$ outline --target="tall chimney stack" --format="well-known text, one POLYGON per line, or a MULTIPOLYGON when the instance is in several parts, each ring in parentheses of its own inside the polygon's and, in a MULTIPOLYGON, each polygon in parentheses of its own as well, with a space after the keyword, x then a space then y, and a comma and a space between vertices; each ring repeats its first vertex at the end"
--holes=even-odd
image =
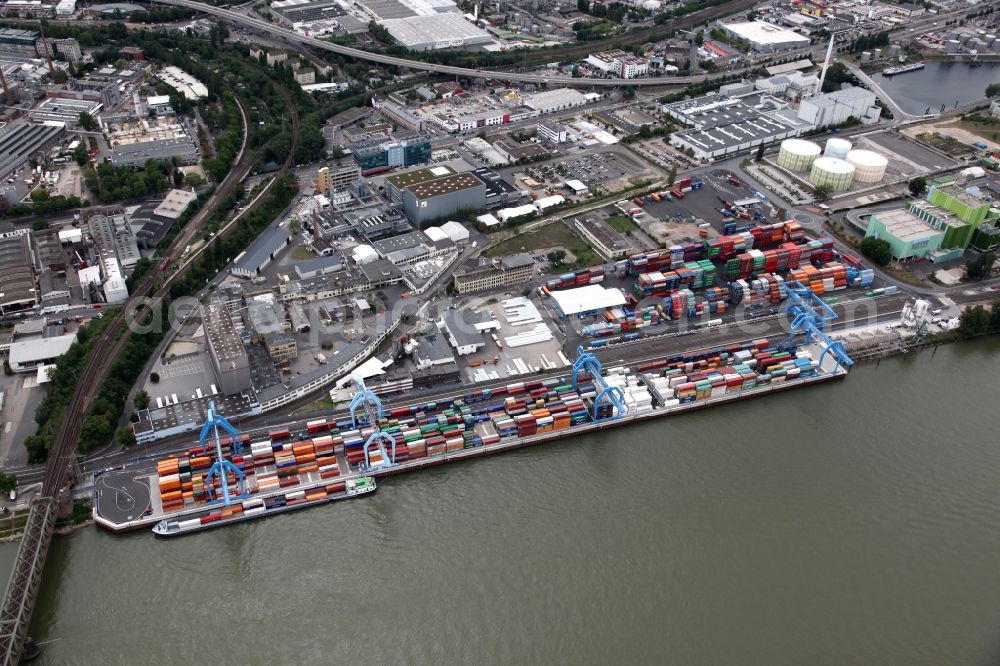
POLYGON ((822 92, 826 74, 830 63, 834 42, 834 36, 831 35, 825 59, 823 65, 818 89, 815 94, 821 94, 822 92))
POLYGON ((12 104, 12 98, 6 79, 2 66, 0 66, 0 83, 2 83, 5 104, 12 104))
POLYGON ((50 74, 54 83, 55 79, 55 71, 50 51, 49 50, 45 36, 43 26, 39 23, 40 34, 50 74))

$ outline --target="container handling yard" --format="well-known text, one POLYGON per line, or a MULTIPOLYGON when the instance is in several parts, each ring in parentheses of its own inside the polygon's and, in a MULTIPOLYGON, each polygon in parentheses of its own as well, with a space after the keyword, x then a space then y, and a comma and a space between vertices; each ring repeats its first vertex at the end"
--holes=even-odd
POLYGON ((140 469, 107 471, 97 478, 93 516, 98 524, 117 533, 150 527, 160 536, 180 535, 374 492, 374 478, 570 437, 651 418, 666 416, 845 377, 853 363, 839 342, 832 341, 821 328, 836 316, 826 304, 798 282, 789 290, 793 320, 789 335, 781 340, 764 338, 668 356, 631 367, 604 367, 594 355, 581 348, 569 374, 476 390, 446 399, 389 408, 357 377, 349 411, 266 431, 239 433, 225 418, 210 411, 197 445, 182 455, 157 460, 155 472, 140 469))

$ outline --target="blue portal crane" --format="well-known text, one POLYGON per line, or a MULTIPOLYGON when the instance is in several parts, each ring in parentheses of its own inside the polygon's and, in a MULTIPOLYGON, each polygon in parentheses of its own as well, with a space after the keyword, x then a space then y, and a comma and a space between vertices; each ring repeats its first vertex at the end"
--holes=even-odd
POLYGON ((395 464, 397 442, 392 434, 380 431, 378 423, 383 418, 384 410, 382 402, 374 392, 366 386, 363 378, 358 375, 353 375, 356 391, 349 407, 353 427, 357 430, 359 422, 363 425, 365 420, 375 431, 370 435, 364 446, 365 462, 366 468, 371 468, 370 454, 372 447, 377 447, 386 466, 395 464), (358 408, 362 408, 364 420, 359 420, 356 413, 358 408), (386 447, 387 442, 391 447, 391 453, 386 447))
POLYGON ((215 443, 216 459, 205 478, 206 491, 211 503, 222 501, 226 507, 230 506, 233 499, 229 493, 228 476, 231 472, 237 481, 240 493, 239 497, 247 496, 243 472, 228 459, 224 458, 222 451, 222 446, 218 431, 220 426, 230 434, 232 451, 236 452, 239 440, 237 431, 223 415, 216 413, 215 402, 211 399, 206 421, 200 433, 199 439, 204 453, 207 438, 211 434, 215 443), (222 493, 222 498, 213 498, 212 481, 214 476, 219 476, 222 493))
POLYGON ((578 355, 572 370, 572 384, 574 389, 578 390, 579 375, 581 371, 586 371, 594 382, 597 393, 593 405, 592 420, 596 422, 600 420, 598 416, 598 409, 603 399, 611 403, 614 408, 611 416, 604 418, 613 419, 622 418, 628 411, 624 403, 625 399, 624 395, 620 388, 615 386, 610 386, 606 383, 602 374, 602 367, 598 358, 593 354, 584 350, 582 344, 578 349, 578 355))
POLYGON ((820 366, 828 353, 832 354, 836 361, 838 367, 850 368, 854 362, 847 354, 842 341, 838 340, 834 341, 823 331, 823 327, 839 317, 834 310, 808 288, 794 280, 788 283, 788 292, 789 304, 786 311, 793 318, 789 332, 784 344, 787 349, 794 346, 796 335, 805 334, 807 342, 819 342, 824 346, 818 362, 820 366))

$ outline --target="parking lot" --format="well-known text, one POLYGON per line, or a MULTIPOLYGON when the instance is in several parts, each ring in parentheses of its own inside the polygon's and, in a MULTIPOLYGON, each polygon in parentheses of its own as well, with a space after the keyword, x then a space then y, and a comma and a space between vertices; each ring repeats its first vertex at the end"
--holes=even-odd
POLYGON ((603 185, 610 182, 626 178, 637 173, 638 166, 620 155, 608 152, 590 155, 567 162, 559 162, 570 172, 568 178, 578 179, 589 185, 603 185))

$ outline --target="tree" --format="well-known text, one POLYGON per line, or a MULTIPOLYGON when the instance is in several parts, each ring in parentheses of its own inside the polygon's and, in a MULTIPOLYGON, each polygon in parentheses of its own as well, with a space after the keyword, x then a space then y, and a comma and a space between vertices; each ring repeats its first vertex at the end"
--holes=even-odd
POLYGON ((150 402, 150 397, 148 393, 144 390, 139 390, 136 394, 133 401, 134 405, 137 409, 144 409, 148 407, 150 402))
POLYGON ((912 195, 916 197, 921 196, 926 189, 927 184, 926 180, 923 176, 919 176, 909 181, 908 187, 912 195))
POLYGON ((113 428, 111 423, 108 419, 101 415, 94 414, 87 417, 84 421, 80 434, 81 445, 86 449, 106 444, 112 439, 113 433, 113 428))
POLYGON ((566 252, 562 250, 553 250, 546 255, 546 260, 552 265, 557 265, 562 264, 566 257, 566 252))
POLYGON ((125 426, 120 426, 114 430, 114 440, 123 446, 129 446, 132 442, 132 434, 131 429, 125 426))
POLYGON ((992 83, 987 86, 986 91, 986 97, 1000 96, 1000 83, 992 83))
POLYGON ((204 179, 196 172, 188 172, 184 177, 184 185, 191 187, 199 187, 204 183, 204 179))
POLYGON ((154 371, 150 375, 150 381, 155 384, 159 382, 160 381, 160 377, 158 373, 154 371))
POLYGON ((11 491, 16 490, 17 484, 17 480, 15 475, 0 472, 0 493, 5 494, 9 494, 11 491))
POLYGON ((704 43, 704 36, 703 31, 698 31, 694 38, 694 43, 701 47, 704 43))
POLYGON ((758 146, 755 157, 755 161, 758 162, 762 161, 764 157, 765 148, 763 143, 758 146))
POLYGON ((172 177, 174 188, 180 188, 184 183, 184 174, 179 170, 175 170, 172 177))
POLYGON ((79 115, 79 123, 84 131, 95 131, 98 126, 97 122, 88 112, 81 112, 79 115))
POLYGON ((981 281, 991 274, 993 266, 997 259, 997 252, 989 251, 981 254, 974 259, 966 263, 966 274, 969 279, 975 281, 981 281))
POLYGON ((891 248, 890 244, 884 240, 871 237, 867 237, 862 242, 860 247, 863 254, 870 259, 877 265, 882 266, 886 265, 892 260, 891 248))
POLYGON ((990 332, 992 318, 990 314, 981 304, 965 309, 960 316, 960 330, 963 337, 972 337, 986 334, 990 332))
POLYGON ((675 165, 671 167, 668 176, 668 186, 671 187, 675 184, 677 173, 677 168, 675 165))
POLYGON ((86 143, 81 141, 73 151, 73 158, 79 166, 83 166, 87 164, 89 160, 89 152, 86 143))
POLYGON ((68 80, 68 75, 66 71, 61 69, 55 71, 54 79, 54 83, 59 84, 65 84, 68 80))
POLYGON ((820 202, 824 202, 829 200, 832 193, 831 188, 825 185, 821 185, 814 189, 814 197, 816 201, 820 202))

